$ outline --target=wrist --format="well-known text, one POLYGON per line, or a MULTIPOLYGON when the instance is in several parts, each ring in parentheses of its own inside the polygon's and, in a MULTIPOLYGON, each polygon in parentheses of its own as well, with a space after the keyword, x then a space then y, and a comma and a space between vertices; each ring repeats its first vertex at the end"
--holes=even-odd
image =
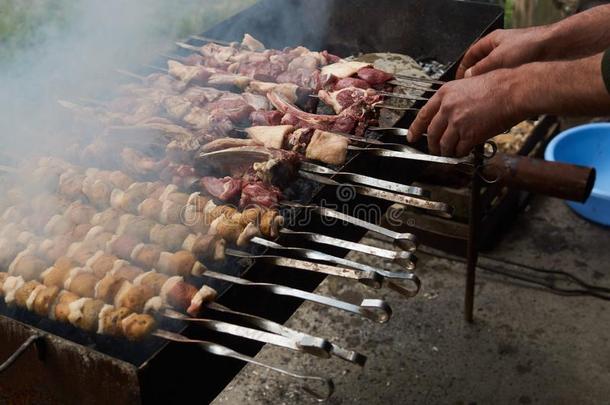
POLYGON ((499 83, 502 83, 503 93, 501 97, 505 100, 504 106, 506 110, 504 115, 511 121, 517 121, 528 117, 533 107, 531 104, 531 87, 528 86, 527 74, 531 64, 530 64, 511 69, 503 69, 499 71, 500 77, 499 83))
POLYGON ((535 45, 538 49, 538 56, 537 61, 547 61, 561 58, 562 48, 561 44, 562 44, 561 38, 563 34, 562 27, 557 23, 546 26, 540 27, 539 26, 537 36, 537 44, 535 45))

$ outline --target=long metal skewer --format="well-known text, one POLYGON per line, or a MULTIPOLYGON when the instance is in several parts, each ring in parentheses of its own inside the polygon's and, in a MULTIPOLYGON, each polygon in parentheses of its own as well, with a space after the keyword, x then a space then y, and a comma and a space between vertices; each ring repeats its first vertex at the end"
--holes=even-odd
POLYGON ((299 341, 303 349, 309 353, 322 345, 324 341, 330 344, 330 350, 331 354, 348 362, 362 366, 366 363, 367 358, 360 353, 342 348, 333 343, 321 338, 309 335, 264 318, 230 309, 216 302, 213 302, 206 305, 207 309, 231 315, 243 322, 266 331, 294 339, 299 341))
POLYGON ((348 149, 360 152, 365 152, 380 157, 386 157, 420 161, 434 163, 454 165, 466 165, 471 166, 473 165, 471 156, 460 158, 456 158, 444 157, 422 153, 418 151, 414 152, 402 150, 392 150, 374 147, 364 148, 365 147, 348 146, 348 149))
MULTIPOLYGON (((227 249, 226 254, 234 257, 250 259, 256 259, 275 266, 291 268, 344 278, 355 280, 375 289, 380 289, 384 281, 383 276, 379 275, 376 271, 334 266, 291 258, 270 254, 256 255, 231 249, 227 249)), ((273 243, 261 238, 257 244, 270 247, 263 242, 273 243)), ((256 240, 255 237, 252 241, 256 240)), ((293 249, 298 250, 298 248, 293 249)))
POLYGON ((167 308, 163 313, 164 316, 173 319, 183 321, 202 326, 210 330, 243 338, 269 344, 280 347, 311 354, 319 357, 326 358, 330 358, 330 343, 324 340, 314 343, 313 341, 305 342, 281 335, 271 333, 216 320, 189 317, 176 311, 167 308), (312 344, 316 347, 311 348, 312 344))
MULTIPOLYGON (((277 295, 288 296, 304 300, 356 314, 360 315, 366 318, 379 323, 386 323, 390 319, 392 312, 391 308, 385 301, 377 299, 364 299, 360 305, 356 305, 335 299, 285 286, 276 284, 252 282, 241 278, 207 270, 202 276, 208 277, 238 285, 257 288, 268 291, 277 295)), ((231 253, 230 248, 227 253, 231 253)))
MULTIPOLYGON (((374 272, 383 277, 382 280, 383 284, 388 286, 392 283, 391 288, 406 297, 410 298, 417 295, 421 287, 421 283, 419 279, 415 274, 408 272, 400 272, 400 273, 383 270, 347 259, 334 256, 321 252, 309 249, 294 247, 286 247, 275 242, 270 241, 255 236, 250 242, 276 250, 288 252, 310 259, 330 262, 342 266, 349 267, 367 272, 374 272), (412 288, 406 288, 403 284, 410 284, 412 288)), ((268 258, 274 256, 264 256, 268 258)))
POLYGON ((409 186, 393 182, 375 178, 359 174, 344 172, 339 172, 323 166, 308 162, 301 162, 301 169, 311 173, 324 174, 341 177, 341 178, 352 182, 385 190, 397 193, 427 198, 431 196, 430 192, 419 187, 409 186))
POLYGON ((340 220, 389 238, 393 240, 396 246, 403 250, 412 252, 416 250, 417 246, 417 238, 414 234, 408 233, 399 233, 380 226, 343 213, 332 209, 316 205, 309 205, 297 203, 289 201, 282 201, 281 205, 288 207, 299 209, 306 209, 326 218, 340 220))
POLYGON ((417 258, 414 254, 410 252, 389 250, 355 242, 348 241, 341 239, 316 233, 295 231, 286 228, 280 230, 281 234, 289 237, 292 236, 301 241, 308 241, 325 245, 337 247, 347 250, 359 252, 389 260, 404 267, 406 270, 414 270, 416 266, 417 258))
MULTIPOLYGON (((354 190, 355 193, 362 195, 418 208, 429 211, 437 215, 448 218, 452 217, 453 213, 453 208, 446 203, 427 200, 423 199, 372 188, 355 184, 347 183, 341 183, 327 177, 301 170, 299 172, 301 177, 327 185, 337 187, 348 187, 354 190)), ((363 150, 369 150, 365 148, 363 150)))
POLYGON ((208 42, 215 43, 220 45, 229 46, 236 46, 234 45, 240 46, 240 43, 237 41, 233 42, 222 40, 215 39, 199 35, 190 35, 189 38, 197 40, 204 42, 208 42))
POLYGON ((322 377, 301 375, 288 370, 267 364, 221 345, 215 343, 199 340, 190 339, 182 335, 164 330, 158 330, 153 333, 154 336, 174 342, 186 344, 195 344, 205 351, 211 354, 223 357, 227 357, 239 360, 298 379, 305 383, 310 381, 319 383, 324 385, 327 393, 321 394, 308 386, 303 386, 303 390, 321 402, 326 400, 331 396, 334 391, 334 384, 331 379, 322 377))
POLYGON ((394 74, 395 78, 400 80, 401 79, 411 81, 415 81, 433 84, 444 85, 446 82, 429 78, 413 76, 411 75, 398 74, 394 74))

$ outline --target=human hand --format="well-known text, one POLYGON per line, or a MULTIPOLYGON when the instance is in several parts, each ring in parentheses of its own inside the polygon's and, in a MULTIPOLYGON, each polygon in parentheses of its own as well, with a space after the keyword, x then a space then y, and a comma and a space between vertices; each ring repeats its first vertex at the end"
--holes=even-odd
POLYGON ((417 142, 427 131, 429 151, 433 154, 447 156, 467 156, 475 146, 504 131, 520 121, 523 115, 514 101, 514 84, 520 79, 518 70, 500 69, 482 75, 445 83, 420 111, 410 128, 408 138, 409 142, 417 142))
POLYGON ((494 31, 477 42, 467 51, 458 68, 455 79, 474 76, 489 72, 496 69, 516 67, 528 63, 544 59, 544 55, 548 50, 546 45, 550 34, 550 27, 535 27, 521 29, 499 30, 494 31))

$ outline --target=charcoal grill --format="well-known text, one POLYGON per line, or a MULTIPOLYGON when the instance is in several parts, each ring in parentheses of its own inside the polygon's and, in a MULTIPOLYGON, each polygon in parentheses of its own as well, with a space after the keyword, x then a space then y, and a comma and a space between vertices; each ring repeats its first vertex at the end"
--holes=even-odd
MULTIPOLYGON (((194 347, 154 341, 143 344, 134 344, 77 333, 71 329, 59 328, 47 321, 0 306, 0 358, 6 359, 26 340, 37 348, 26 350, 0 378, 0 401, 8 398, 29 403, 162 403, 209 402, 220 392, 243 366, 241 362, 207 355, 194 347), (33 336, 43 336, 39 339, 29 339, 33 336)), ((272 48, 301 45, 314 49, 326 49, 341 56, 373 52, 394 52, 410 55, 420 59, 433 59, 452 66, 443 78, 451 77, 461 56, 471 43, 491 30, 502 27, 502 9, 484 4, 446 0, 374 1, 356 0, 348 3, 337 0, 265 0, 219 24, 202 35, 225 40, 238 40, 246 33, 250 33, 272 48)), ((219 302, 237 310, 245 311, 284 323, 299 306, 300 302, 233 285, 223 289, 219 302)), ((364 160, 356 156, 345 169, 405 183, 415 179, 422 166, 418 163, 364 160)), ((246 271, 250 280, 277 283, 313 291, 324 277, 304 272, 282 272, 255 261, 246 271)), ((355 242, 363 236, 364 230, 339 223, 331 228, 314 215, 308 225, 298 229, 338 236, 355 242)), ((223 344, 239 348, 241 352, 255 355, 262 345, 223 336, 223 344)), ((186 335, 214 339, 214 334, 177 323, 169 323, 163 328, 182 332, 186 335)), ((346 203, 346 212, 352 214, 357 205, 375 203, 385 210, 390 206, 360 196, 346 203)), ((326 188, 315 196, 314 202, 336 200, 335 190, 326 188)), ((471 263, 476 257, 476 226, 471 226, 470 251, 471 263)), ((345 255, 344 250, 329 248, 324 251, 337 256, 345 255)), ((407 115, 399 125, 406 127, 414 115, 407 115)), ((476 219, 478 198, 474 198, 472 211, 476 219)), ((475 175, 473 188, 476 192, 480 180, 475 175)))

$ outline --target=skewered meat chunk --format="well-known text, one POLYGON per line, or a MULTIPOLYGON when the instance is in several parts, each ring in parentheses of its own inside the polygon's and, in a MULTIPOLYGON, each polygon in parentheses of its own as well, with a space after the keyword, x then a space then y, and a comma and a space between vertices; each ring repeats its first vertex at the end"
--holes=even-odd
POLYGON ((37 279, 44 270, 48 267, 45 262, 27 251, 24 251, 18 255, 8 268, 8 273, 12 276, 21 276, 27 281, 37 279))
POLYGON ((43 280, 43 284, 48 287, 55 287, 63 289, 65 279, 67 278, 71 269, 69 268, 64 268, 53 266, 44 271, 41 275, 41 279, 43 280))
POLYGON ((77 225, 81 224, 85 224, 90 222, 92 217, 96 214, 96 210, 92 207, 78 201, 73 203, 69 206, 64 214, 65 218, 77 225))
POLYGON ((159 259, 160 255, 163 251, 161 247, 157 245, 151 244, 145 244, 143 243, 136 246, 132 252, 131 257, 134 263, 144 268, 154 268, 159 259))
POLYGON ((7 268, 11 263, 14 259, 17 254, 22 250, 23 246, 17 240, 11 239, 0 238, 0 268, 7 268))
POLYGON ((5 303, 9 306, 13 304, 15 300, 15 295, 18 289, 22 287, 26 283, 22 276, 8 276, 4 281, 2 286, 2 290, 4 294, 5 299, 5 303))
POLYGON ((341 90, 347 88, 353 87, 363 89, 371 89, 371 84, 365 80, 358 78, 354 78, 350 77, 348 78, 344 78, 337 81, 334 86, 334 90, 341 90))
POLYGON ((191 274, 198 275, 202 274, 202 269, 203 265, 199 262, 191 252, 183 251, 179 251, 175 253, 165 252, 161 253, 157 268, 158 270, 168 275, 187 276, 191 274))
POLYGON ((59 193, 65 196, 71 200, 75 200, 79 199, 83 197, 82 186, 83 182, 85 178, 85 175, 75 172, 66 172, 60 176, 59 181, 59 193))
POLYGON ((224 252, 226 246, 226 242, 219 234, 192 235, 187 236, 183 245, 184 249, 194 254, 198 258, 202 260, 208 260, 221 261, 225 259, 224 252))
POLYGON ((134 285, 145 285, 151 288, 156 294, 160 293, 161 289, 165 283, 170 277, 154 270, 152 270, 142 274, 134 280, 134 285))
POLYGON ((171 224, 169 225, 155 225, 150 232, 150 241, 169 251, 175 251, 180 249, 185 239, 190 233, 189 227, 179 224, 171 224))
POLYGON ((370 63, 359 62, 353 61, 344 61, 324 66, 321 70, 321 74, 324 76, 333 76, 340 79, 347 78, 355 75, 362 69, 371 67, 370 63))
POLYGON ((182 218, 184 206, 175 202, 170 200, 167 200, 163 202, 162 208, 159 214, 159 223, 166 225, 180 223, 182 222, 182 218))
POLYGON ((65 217, 61 215, 54 215, 49 221, 44 228, 45 233, 51 236, 56 236, 63 235, 67 234, 73 230, 74 224, 70 220, 65 217))
POLYGON ((64 255, 65 255, 67 251, 74 241, 74 237, 69 234, 55 237, 51 239, 47 239, 40 243, 38 251, 40 256, 47 258, 50 262, 54 262, 64 255))
POLYGON ((138 214, 146 218, 154 220, 158 220, 159 216, 163 206, 163 202, 162 202, 157 199, 152 198, 148 198, 142 202, 138 207, 138 214))
POLYGON ((258 143, 268 148, 281 149, 288 134, 292 133, 295 128, 290 125, 278 125, 280 126, 266 127, 251 127, 245 130, 249 137, 258 143))
POLYGON ((3 285, 7 278, 10 277, 8 273, 4 272, 0 272, 0 293, 3 293, 3 285))
POLYGON ((373 89, 366 90, 354 87, 349 87, 331 92, 322 90, 318 93, 319 98, 326 104, 333 108, 336 114, 340 114, 345 110, 358 104, 362 104, 365 106, 372 106, 383 100, 373 89))
POLYGON ((63 290, 60 294, 54 309, 52 313, 52 319, 62 322, 66 323, 70 322, 68 318, 70 314, 70 304, 76 301, 81 297, 71 292, 63 290))
POLYGON ((237 178, 225 177, 221 179, 212 177, 203 177, 200 182, 202 188, 206 190, 208 194, 224 202, 230 202, 236 200, 241 192, 242 183, 240 179, 237 178))
POLYGON ((37 294, 33 304, 33 308, 34 312, 40 316, 44 317, 49 315, 51 308, 52 304, 56 299, 60 293, 60 289, 55 286, 49 287, 45 286, 45 288, 39 291, 37 294))
POLYGON ((27 303, 30 296, 38 286, 42 286, 39 282, 35 280, 31 280, 26 282, 20 287, 15 291, 15 299, 14 301, 16 305, 22 308, 27 308, 27 303))
POLYGON ((123 260, 119 260, 115 262, 115 263, 110 273, 118 277, 130 281, 132 281, 144 272, 141 268, 132 265, 127 261, 123 260))
POLYGON ((388 73, 381 70, 370 67, 366 67, 358 70, 357 75, 360 79, 364 80, 370 84, 374 86, 378 86, 384 84, 389 81, 395 77, 393 75, 388 73))
POLYGON ((100 333, 111 336, 120 337, 124 335, 123 332, 122 321, 126 318, 131 314, 130 310, 126 308, 117 308, 109 306, 106 310, 102 310, 100 314, 98 328, 98 333, 100 333))
POLYGON ((220 138, 210 142, 203 146, 200 150, 203 153, 212 152, 226 149, 230 148, 246 146, 254 146, 258 143, 250 139, 228 138, 220 138))
POLYGON ((95 298, 103 301, 109 304, 112 304, 123 284, 128 283, 126 280, 109 273, 102 278, 98 281, 95 287, 95 298))
POLYGON ((114 268, 115 262, 120 259, 114 255, 108 254, 100 250, 93 255, 86 263, 86 267, 90 268, 93 272, 94 275, 98 278, 100 278, 111 271, 114 268))
POLYGON ((348 138, 328 132, 319 130, 316 130, 306 150, 306 158, 316 160, 333 165, 340 165, 344 163, 346 159, 348 146, 348 138))
POLYGON ((130 236, 138 240, 147 241, 151 231, 156 224, 155 222, 149 219, 132 215, 123 215, 120 220, 119 225, 116 232, 117 235, 123 235, 130 236))
MULTIPOLYGON (((78 240, 85 239, 89 233, 94 227, 94 226, 89 223, 84 223, 75 226, 71 234, 70 235, 74 240, 78 240)), ((104 230, 103 227, 102 230, 104 230)))
POLYGON ((87 181, 83 183, 83 192, 86 196, 91 204, 92 204, 99 209, 102 209, 107 207, 113 187, 110 183, 98 179, 91 181, 87 181))
POLYGON ((269 210, 262 215, 260 222, 259 228, 261 233, 266 237, 273 239, 277 238, 279 235, 279 231, 284 224, 284 219, 277 210, 269 210))
POLYGON ((108 251, 112 252, 120 258, 124 260, 131 260, 131 254, 136 246, 141 242, 130 236, 122 235, 124 236, 115 236, 112 240, 108 242, 108 251))
POLYGON ((240 208, 257 207, 273 208, 278 205, 282 197, 282 194, 279 188, 262 182, 257 182, 248 184, 243 187, 239 204, 240 208))
POLYGON ((97 332, 99 321, 99 315, 102 309, 105 305, 104 301, 88 298, 81 298, 69 304, 70 314, 69 312, 68 320, 72 325, 89 332, 97 332))
POLYGON ((250 116, 250 121, 253 126, 273 126, 280 125, 282 121, 283 115, 281 112, 273 110, 271 111, 266 111, 258 110, 253 112, 250 116))
POLYGON ((285 143, 284 148, 300 154, 305 154, 307 148, 316 129, 310 128, 299 128, 287 137, 285 143))
POLYGON ((68 278, 64 281, 64 289, 72 292, 82 297, 91 297, 95 295, 95 287, 98 281, 97 277, 88 269, 77 268, 70 271, 68 278))
POLYGON ((149 315, 143 314, 132 314, 121 320, 121 327, 124 335, 128 340, 135 341, 141 340, 150 335, 156 326, 154 318, 149 315))
POLYGON ((119 221, 122 213, 119 209, 110 208, 94 215, 91 220, 91 224, 95 226, 100 226, 104 227, 105 231, 110 232, 115 232, 119 225, 119 221))
POLYGON ((142 312, 147 301, 154 296, 154 293, 150 287, 144 285, 136 286, 130 283, 124 283, 116 295, 114 302, 114 307, 124 307, 133 312, 142 312))

